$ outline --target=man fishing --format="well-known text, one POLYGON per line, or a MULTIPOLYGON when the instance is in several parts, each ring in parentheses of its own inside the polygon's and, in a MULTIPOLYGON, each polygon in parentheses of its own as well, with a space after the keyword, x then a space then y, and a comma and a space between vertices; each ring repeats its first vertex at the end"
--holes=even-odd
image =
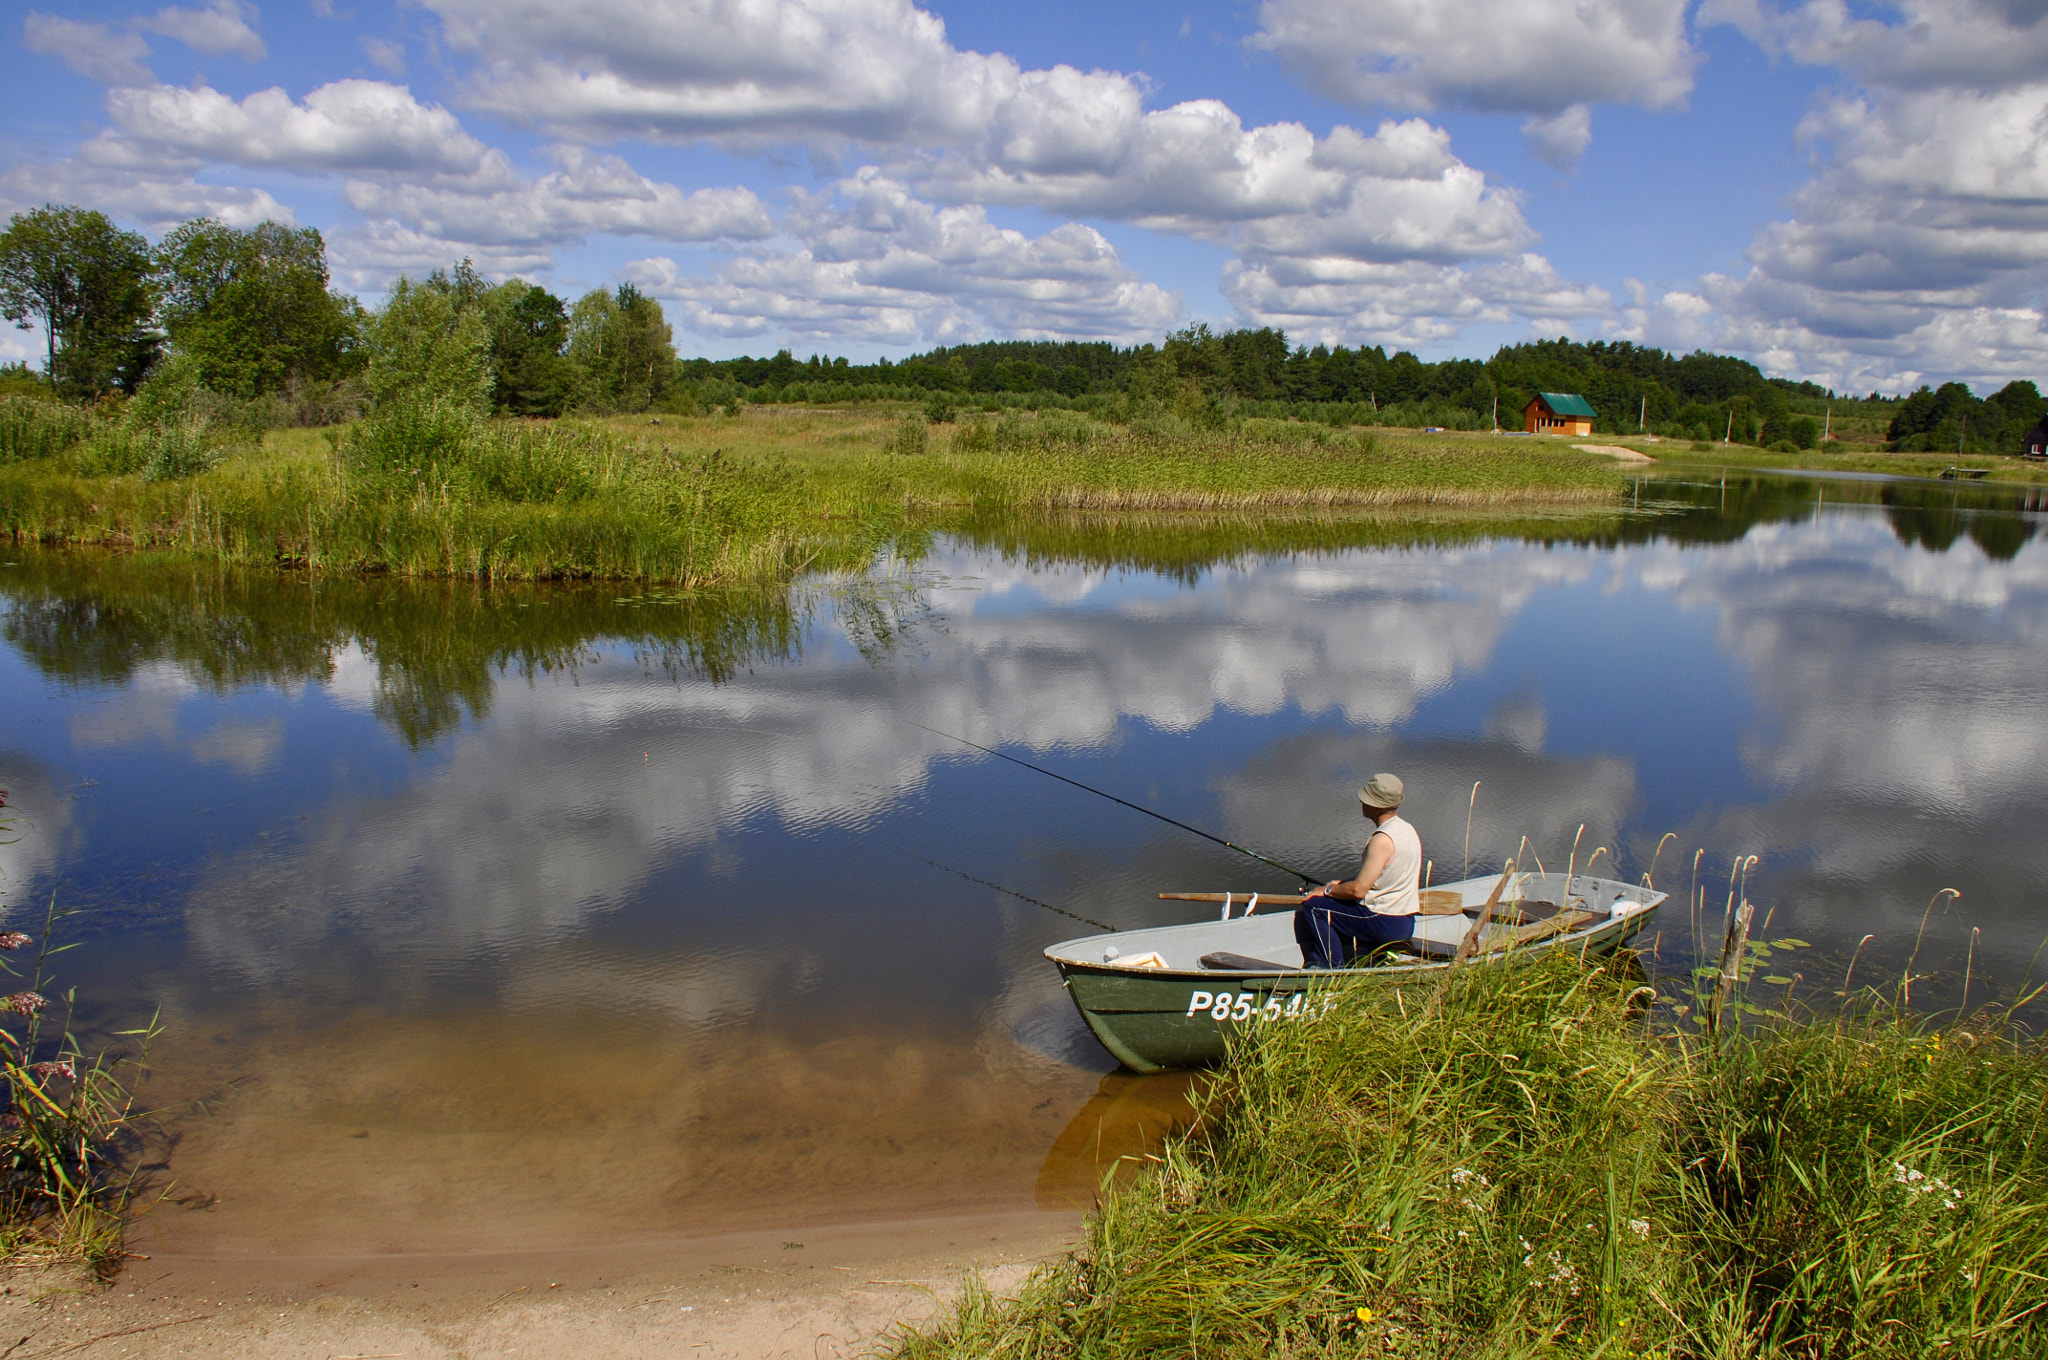
POLYGON ((1320 969, 1346 967, 1356 958, 1410 940, 1419 905, 1419 883, 1423 859, 1418 832, 1396 812, 1405 794, 1402 780, 1389 772, 1374 775, 1358 792, 1363 817, 1375 825, 1367 842, 1359 875, 1353 880, 1333 880, 1304 898, 1295 911, 1294 929, 1307 968, 1320 969))

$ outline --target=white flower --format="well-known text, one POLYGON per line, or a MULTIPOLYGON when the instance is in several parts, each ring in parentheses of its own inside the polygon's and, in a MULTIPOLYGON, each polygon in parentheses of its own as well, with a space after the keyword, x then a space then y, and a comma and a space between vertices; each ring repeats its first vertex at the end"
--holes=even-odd
POLYGON ((1628 1221, 1628 1229, 1640 1239, 1647 1239, 1650 1229, 1650 1225, 1647 1219, 1636 1218, 1628 1221))

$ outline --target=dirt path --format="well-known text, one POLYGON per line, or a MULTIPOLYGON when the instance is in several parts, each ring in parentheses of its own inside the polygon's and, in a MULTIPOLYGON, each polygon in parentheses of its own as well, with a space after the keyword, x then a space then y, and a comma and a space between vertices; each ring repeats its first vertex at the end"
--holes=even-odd
POLYGON ((250 1259, 162 1255, 136 1261, 110 1286, 51 1272, 16 1271, 0 1296, 0 1358, 18 1360, 180 1357, 235 1360, 493 1360, 498 1357, 717 1360, 777 1357, 830 1360, 861 1354, 899 1323, 927 1317, 972 1269, 1000 1293, 1014 1289, 1036 1262, 1071 1245, 1080 1230, 1078 1213, 1021 1212, 893 1223, 754 1232, 573 1251, 250 1259))

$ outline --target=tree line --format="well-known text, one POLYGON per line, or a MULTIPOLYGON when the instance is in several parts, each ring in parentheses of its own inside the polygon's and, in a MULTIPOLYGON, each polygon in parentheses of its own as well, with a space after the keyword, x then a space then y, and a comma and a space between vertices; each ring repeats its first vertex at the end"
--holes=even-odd
MULTIPOLYGON (((1197 324, 1152 343, 1008 341, 938 347, 902 360, 858 364, 825 356, 679 360, 660 305, 628 284, 588 292, 572 304, 521 278, 490 284, 465 261, 420 279, 401 278, 376 309, 332 287, 321 233, 267 222, 243 230, 205 218, 180 225, 155 246, 93 210, 54 205, 15 215, 0 238, 0 316, 44 328, 43 385, 72 400, 138 392, 147 381, 270 406, 277 419, 313 424, 347 418, 392 391, 423 391, 498 415, 555 416, 574 411, 700 410, 749 402, 919 401, 939 420, 963 405, 1084 408, 1115 419, 1161 410, 1210 426, 1241 416, 1291 416, 1335 423, 1519 429, 1524 405, 1539 391, 1579 392, 1597 409, 1596 431, 1809 448, 1839 432, 1904 449, 2011 453, 2048 407, 2033 381, 2016 381, 1981 399, 1959 382, 1897 398, 1837 394, 1813 384, 1769 378, 1745 359, 1699 351, 1682 356, 1626 341, 1537 340, 1501 347, 1491 358, 1431 361, 1380 346, 1297 346, 1272 327, 1218 332, 1197 324)), ((19 367, 5 385, 22 387, 31 376, 19 367)))
MULTIPOLYGON (((427 392, 486 413, 551 416, 573 409, 637 410, 662 401, 678 378, 671 332, 659 305, 629 285, 589 291, 573 304, 521 279, 490 284, 467 261, 417 280, 402 277, 375 310, 332 286, 324 242, 317 229, 266 222, 244 230, 206 218, 186 222, 153 247, 140 233, 121 230, 99 211, 52 205, 13 216, 0 237, 0 317, 44 331, 45 362, 36 382, 58 396, 81 401, 140 394, 147 385, 200 391, 232 401, 265 404, 283 421, 322 423, 349 418, 374 401, 398 391, 427 392)), ((21 390, 31 376, 18 366, 5 386, 21 390)))

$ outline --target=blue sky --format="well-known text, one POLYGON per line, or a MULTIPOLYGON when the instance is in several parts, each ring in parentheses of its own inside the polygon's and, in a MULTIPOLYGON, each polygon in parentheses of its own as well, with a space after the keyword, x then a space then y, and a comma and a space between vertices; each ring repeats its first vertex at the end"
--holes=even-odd
MULTIPOLYGON (((374 302, 395 276, 471 258, 489 275, 531 277, 567 295, 629 279, 664 302, 683 353, 893 354, 986 337, 1149 339, 1191 322, 1282 326, 1294 339, 1477 355, 1533 333, 1719 349, 1841 389, 1896 391, 1924 381, 2048 378, 2043 289, 2048 263, 2048 7, 2036 0, 1916 0, 1893 6, 1814 0, 1283 0, 1140 5, 925 0, 212 0, 180 5, 110 2, 4 10, 0 212, 56 201, 96 207, 155 236, 190 216, 291 219, 325 232, 338 283, 374 302)), ((30 356, 33 336, 2 332, 0 358, 30 356)))

